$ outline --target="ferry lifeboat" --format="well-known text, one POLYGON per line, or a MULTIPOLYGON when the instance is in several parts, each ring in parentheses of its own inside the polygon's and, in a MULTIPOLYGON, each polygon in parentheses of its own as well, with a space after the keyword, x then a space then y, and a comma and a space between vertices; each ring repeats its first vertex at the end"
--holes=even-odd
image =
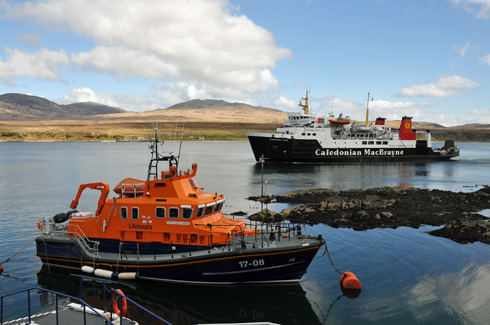
POLYGON ((267 282, 292 282, 300 279, 324 241, 321 237, 301 235, 300 228, 286 223, 270 225, 264 224, 247 225, 246 221, 223 216, 222 208, 225 197, 221 194, 202 191, 196 180, 197 164, 192 164, 192 169, 183 172, 178 170, 178 157, 170 153, 161 154, 158 149, 164 142, 158 141, 155 130, 155 139, 150 148, 152 154, 146 180, 126 178, 113 189, 117 197, 109 198, 110 186, 103 182, 81 184, 68 212, 38 219, 38 224, 41 234, 36 240, 38 256, 44 264, 79 270, 103 277, 125 279, 139 279, 210 284, 221 284, 267 282), (95 212, 83 212, 76 210, 80 198, 85 189, 98 190, 100 194, 95 212), (168 163, 168 169, 158 172, 159 162, 168 163))

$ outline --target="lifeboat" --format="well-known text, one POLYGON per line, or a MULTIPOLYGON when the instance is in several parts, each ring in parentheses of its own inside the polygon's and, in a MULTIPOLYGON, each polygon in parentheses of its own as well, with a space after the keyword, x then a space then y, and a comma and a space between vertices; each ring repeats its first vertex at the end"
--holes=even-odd
POLYGON ((351 122, 350 120, 342 119, 339 120, 335 119, 329 119, 328 121, 332 124, 337 124, 341 125, 350 124, 351 122))
POLYGON ((351 122, 350 118, 348 116, 344 118, 342 112, 337 119, 329 119, 330 124, 337 125, 343 125, 350 124, 351 122))
POLYGON ((154 142, 150 145, 151 157, 146 180, 124 178, 113 190, 117 196, 109 198, 110 186, 103 182, 81 184, 65 218, 42 217, 38 223, 41 234, 36 239, 37 255, 44 264, 73 269, 103 277, 118 279, 143 279, 174 282, 209 283, 226 284, 249 282, 285 282, 298 281, 306 271, 313 258, 324 242, 321 236, 303 236, 296 225, 286 223, 274 225, 273 229, 267 224, 249 224, 244 220, 225 217, 222 210, 225 197, 221 194, 203 191, 196 180, 197 164, 193 164, 191 169, 178 170, 178 157, 171 153, 163 153, 159 148, 163 145, 155 131, 154 142), (85 190, 101 191, 94 211, 76 211, 80 199, 85 190), (162 163, 168 164, 168 168, 160 169, 162 163))

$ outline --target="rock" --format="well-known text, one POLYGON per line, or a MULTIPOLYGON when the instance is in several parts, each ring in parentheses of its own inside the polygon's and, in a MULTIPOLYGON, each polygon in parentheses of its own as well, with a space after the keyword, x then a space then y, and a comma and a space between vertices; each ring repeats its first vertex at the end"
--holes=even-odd
MULTIPOLYGON (((440 233, 456 241, 464 241, 479 240, 483 242, 488 242, 487 234, 489 225, 485 217, 476 213, 482 210, 490 208, 490 187, 486 186, 475 192, 456 192, 410 188, 408 189, 383 187, 375 189, 338 191, 318 189, 297 191, 288 193, 282 196, 272 196, 259 199, 267 203, 274 200, 280 203, 307 204, 295 208, 282 210, 281 216, 289 220, 310 223, 322 223, 335 227, 347 227, 359 230, 388 227, 395 228, 402 226, 407 226, 416 228, 423 224, 435 226, 446 225, 440 233)), ((276 216, 271 214, 250 217, 271 220, 276 220, 276 216)), ((260 200, 251 196, 250 200, 260 200)))
POLYGON ((284 219, 283 215, 269 210, 270 209, 265 209, 261 211, 250 216, 249 219, 255 221, 259 221, 267 223, 270 223, 282 221, 284 219))

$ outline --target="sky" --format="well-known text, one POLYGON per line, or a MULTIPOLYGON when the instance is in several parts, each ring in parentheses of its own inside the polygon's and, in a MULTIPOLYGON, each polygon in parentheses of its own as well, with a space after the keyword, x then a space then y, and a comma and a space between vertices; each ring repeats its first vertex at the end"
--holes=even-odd
POLYGON ((472 123, 490 123, 490 0, 191 0, 100 0, 96 1, 66 0, 11 1, 0 0, 0 94, 21 93, 43 97, 59 104, 90 101, 122 108, 128 111, 146 111, 164 108, 192 99, 219 99, 278 109, 288 112, 300 112, 298 103, 308 90, 311 113, 321 115, 342 113, 356 120, 364 121, 369 92, 370 120, 379 116, 392 120, 411 115, 415 121, 432 122, 450 126, 472 123))

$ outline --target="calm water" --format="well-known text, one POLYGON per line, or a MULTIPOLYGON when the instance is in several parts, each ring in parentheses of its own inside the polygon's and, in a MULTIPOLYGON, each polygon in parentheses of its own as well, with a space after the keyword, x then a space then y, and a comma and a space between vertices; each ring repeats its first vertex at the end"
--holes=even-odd
MULTIPOLYGON (((286 324, 394 324, 433 323, 456 324, 480 324, 490 322, 490 246, 479 243, 464 245, 426 234, 434 227, 386 229, 377 229, 360 232, 318 225, 306 227, 305 233, 322 234, 326 238, 330 253, 338 269, 355 273, 363 285, 362 294, 354 300, 342 295, 338 284, 339 276, 332 267, 327 257, 320 252, 298 285, 268 286, 207 287, 186 285, 173 285, 142 281, 122 283, 120 287, 126 294, 175 324, 189 324, 201 322, 268 321, 286 324)), ((37 222, 39 217, 67 211, 81 183, 103 181, 114 187, 122 178, 131 177, 145 179, 148 167, 149 151, 145 143, 0 143, 0 262, 10 257, 38 235, 37 222)), ((490 143, 459 143, 463 156, 451 162, 411 164, 352 165, 266 165, 264 169, 265 189, 267 194, 281 194, 298 189, 323 188, 342 189, 396 186, 463 191, 472 191, 490 183, 490 143)), ((260 206, 245 199, 261 192, 261 167, 255 163, 248 143, 192 142, 183 144, 180 169, 188 169, 194 161, 198 163, 197 181, 204 190, 226 194, 225 212, 245 211, 250 214, 260 210, 260 206)), ((0 279, 0 295, 36 285, 74 295, 79 293, 78 281, 62 270, 42 268, 33 243, 4 266, 5 270, 0 279)), ((25 315, 24 296, 4 301, 8 311, 3 320, 25 315)), ((79 209, 95 210, 98 192, 84 192, 79 209)), ((85 297, 97 304, 101 286, 88 283, 84 293, 85 297)), ((33 298, 34 309, 44 307, 51 298, 41 295, 33 298)), ((269 205, 270 209, 281 210, 285 205, 269 205)), ((178 150, 178 144, 170 143, 167 149, 178 150)))

